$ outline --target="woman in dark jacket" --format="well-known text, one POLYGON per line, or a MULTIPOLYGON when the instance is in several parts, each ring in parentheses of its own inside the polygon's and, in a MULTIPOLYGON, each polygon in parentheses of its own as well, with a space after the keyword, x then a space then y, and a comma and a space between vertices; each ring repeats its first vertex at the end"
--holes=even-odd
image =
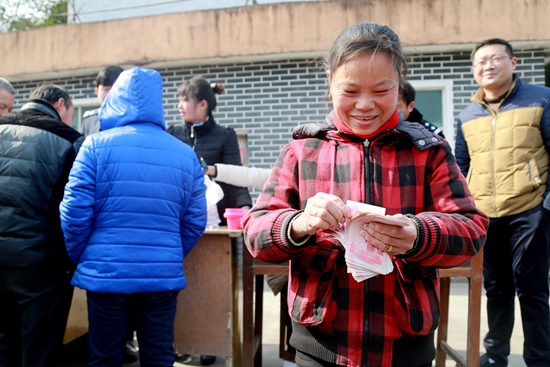
MULTIPOLYGON (((178 87, 179 110, 184 123, 174 125, 168 128, 168 132, 193 148, 198 155, 203 158, 207 165, 212 165, 219 163, 237 165, 242 165, 236 132, 233 128, 220 126, 215 122, 212 112, 217 105, 216 94, 221 94, 224 90, 224 86, 219 83, 209 83, 202 76, 197 76, 186 81, 178 87)), ((242 207, 248 208, 253 204, 247 188, 235 186, 223 183, 219 183, 224 193, 224 198, 218 202, 218 212, 222 226, 226 223, 223 213, 227 207, 236 208, 242 207)))
MULTIPOLYGON (((236 133, 234 129, 218 125, 215 121, 212 112, 217 105, 216 94, 221 94, 224 90, 224 86, 219 83, 210 83, 200 76, 196 76, 184 82, 178 87, 179 111, 184 123, 170 126, 166 131, 193 148, 199 157, 202 157, 203 167, 206 171, 206 165, 213 165, 217 163, 231 164, 240 166, 242 165, 236 133)), ((220 225, 226 225, 226 220, 223 215, 226 208, 240 208, 249 209, 253 204, 247 188, 234 186, 229 184, 219 183, 225 196, 217 203, 218 215, 220 219, 220 225)), ((209 365, 215 362, 215 356, 201 356, 201 365, 209 365)))

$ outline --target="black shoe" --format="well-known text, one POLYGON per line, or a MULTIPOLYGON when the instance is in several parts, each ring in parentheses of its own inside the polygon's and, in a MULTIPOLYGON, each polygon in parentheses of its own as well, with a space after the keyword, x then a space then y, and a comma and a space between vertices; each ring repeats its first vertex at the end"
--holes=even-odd
POLYGON ((497 363, 497 362, 490 358, 488 354, 483 354, 480 358, 479 363, 480 367, 506 367, 506 365, 502 365, 497 363))
POLYGON ((212 365, 216 360, 216 356, 211 356, 201 355, 200 357, 200 361, 201 365, 205 366, 212 365))

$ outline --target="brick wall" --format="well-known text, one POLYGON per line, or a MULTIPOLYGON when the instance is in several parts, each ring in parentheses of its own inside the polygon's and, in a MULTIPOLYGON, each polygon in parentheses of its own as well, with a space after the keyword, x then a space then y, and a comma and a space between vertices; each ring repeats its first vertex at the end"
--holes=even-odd
MULTIPOLYGON (((327 83, 325 75, 316 64, 316 60, 277 60, 279 61, 159 69, 164 81, 164 105, 167 124, 179 123, 180 119, 177 107, 177 87, 183 80, 195 75, 202 75, 211 82, 222 82, 227 89, 218 98, 219 103, 214 115, 218 123, 240 130, 248 130, 248 153, 249 165, 268 168, 273 164, 279 153, 282 146, 291 139, 291 132, 294 127, 302 123, 322 121, 329 110, 329 106, 326 96, 327 83)), ((422 54, 411 56, 409 66, 409 80, 453 80, 453 104, 454 118, 468 104, 471 96, 478 88, 472 75, 469 52, 422 54)), ((32 89, 43 82, 53 82, 66 86, 73 99, 95 98, 94 89, 94 75, 79 77, 45 81, 41 80, 14 83, 17 92, 16 99, 16 110, 26 100, 32 89)), ((523 50, 517 52, 518 64, 516 71, 524 81, 544 85, 544 55, 542 50, 523 50)), ((257 191, 252 191, 253 196, 257 196, 257 191)))

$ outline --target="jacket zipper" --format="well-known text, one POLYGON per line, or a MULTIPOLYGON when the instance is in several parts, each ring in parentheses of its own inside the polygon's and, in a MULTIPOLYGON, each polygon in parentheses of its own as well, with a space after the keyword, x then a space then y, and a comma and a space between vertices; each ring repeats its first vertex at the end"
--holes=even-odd
POLYGON ((492 121, 492 133, 491 140, 492 138, 491 146, 492 144, 491 155, 491 178, 493 190, 493 195, 492 204, 495 217, 499 216, 497 211, 496 198, 496 193, 495 170, 495 158, 496 126, 496 115, 494 115, 492 121))
POLYGON ((370 177, 369 172, 370 168, 369 155, 370 141, 366 139, 363 143, 364 149, 364 162, 365 194, 365 203, 370 204, 371 202, 371 195, 369 187, 369 181, 370 177))
MULTIPOLYGON (((363 345, 370 345, 369 329, 370 331, 369 317, 366 316, 369 314, 371 300, 370 299, 370 282, 365 282, 365 292, 364 309, 364 313, 363 320, 364 318, 363 333, 363 345)), ((371 166, 369 161, 370 147, 370 141, 366 139, 363 143, 364 149, 364 169, 365 191, 365 203, 370 204, 371 200, 371 195, 369 181, 370 177, 369 172, 371 166)), ((368 353, 362 353, 361 365, 366 367, 366 360, 368 353)))
POLYGON ((197 139, 194 126, 193 124, 190 128, 190 137, 193 141, 192 147, 193 151, 195 151, 195 147, 196 145, 197 139))

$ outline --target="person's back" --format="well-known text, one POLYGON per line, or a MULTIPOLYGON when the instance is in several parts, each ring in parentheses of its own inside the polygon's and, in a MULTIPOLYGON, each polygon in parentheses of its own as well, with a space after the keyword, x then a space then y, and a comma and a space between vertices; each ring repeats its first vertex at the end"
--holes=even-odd
POLYGON ((98 113, 102 131, 87 138, 74 164, 61 206, 61 220, 69 255, 78 265, 72 284, 88 291, 89 338, 91 353, 90 366, 102 366, 115 359, 121 366, 129 317, 135 317, 141 365, 172 366, 174 361, 173 343, 174 339, 173 327, 178 292, 186 286, 182 262, 204 231, 206 220, 205 185, 201 166, 194 152, 187 146, 166 132, 162 104, 162 80, 157 71, 134 68, 123 72, 98 113))
MULTIPOLYGON (((183 273, 181 262, 203 231, 205 217, 203 175, 195 155, 190 148, 165 132, 162 106, 153 103, 147 94, 139 95, 136 88, 144 88, 150 76, 141 74, 142 70, 134 69, 136 74, 127 73, 120 88, 105 103, 100 112, 101 132, 89 138, 83 146, 82 151, 75 162, 61 208, 66 240, 70 255, 79 265, 72 283, 89 290, 129 293, 137 291, 180 289, 184 287, 183 273), (88 272, 102 268, 101 263, 109 264, 118 263, 119 272, 100 273, 90 277, 88 272), (81 196, 74 190, 87 180, 89 173, 95 179, 87 189, 89 195, 81 196), (104 259, 102 245, 109 245, 110 259, 104 259), (159 264, 160 259, 169 262, 154 271, 148 271, 159 264), (149 274, 148 278, 134 279, 135 274, 149 274), (85 218, 81 228, 76 228, 73 224, 85 218), (132 263, 131 269, 124 269, 124 263, 132 263), (151 252, 151 247, 163 250, 151 252), (121 281, 109 283, 110 278, 121 281)), ((147 85, 149 89, 158 87, 147 85)))
MULTIPOLYGON (((0 119, 0 136, 2 136, 3 148, 0 153, 4 157, 0 177, 0 184, 3 188, 0 193, 0 205, 3 209, 0 222, 0 265, 16 265, 27 266, 41 263, 47 258, 54 258, 65 251, 57 213, 59 204, 72 162, 81 142, 81 135, 55 118, 35 109, 27 109, 20 112, 13 113, 0 119)), ((44 100, 36 100, 32 102, 52 111, 54 111, 44 100)))
POLYGON ((61 347, 72 295, 70 283, 70 274, 74 267, 67 257, 59 220, 59 205, 72 163, 83 139, 82 135, 66 125, 71 122, 74 109, 66 90, 56 85, 42 85, 33 91, 29 101, 19 111, 0 118, 0 186, 0 275, 0 365, 9 360, 12 364, 33 367, 54 365, 61 347))

